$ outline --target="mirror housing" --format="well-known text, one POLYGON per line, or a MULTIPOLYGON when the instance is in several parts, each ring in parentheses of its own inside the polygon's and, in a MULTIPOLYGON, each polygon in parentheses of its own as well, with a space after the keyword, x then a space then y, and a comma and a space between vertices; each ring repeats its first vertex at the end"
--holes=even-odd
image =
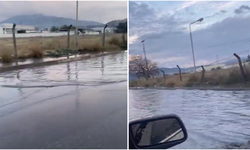
MULTIPOLYGON (((168 115, 160 116, 136 120, 129 123, 129 138, 131 143, 128 145, 132 145, 134 149, 167 149, 184 142, 187 138, 188 136, 187 131, 182 121, 179 116, 172 114, 168 115), (152 139, 156 136, 151 136, 155 134, 156 133, 153 134, 154 130, 159 130, 158 133, 158 142, 152 144, 152 139), (139 130, 138 124, 139 126, 140 124, 140 130, 141 128, 143 133, 142 135, 140 131, 140 143, 138 143, 138 136, 134 135, 135 131, 139 130), (158 127, 154 128, 152 126, 157 125, 158 123, 158 127), (159 137, 165 137, 163 138, 165 139, 161 138, 160 143, 159 141, 159 137), (167 132, 169 136, 165 138, 166 134, 167 132), (144 146, 141 142, 143 138, 144 146), (171 124, 175 126, 170 126, 169 123, 173 123, 171 124), (181 138, 177 139, 176 138, 180 137, 181 135, 181 138), (150 144, 148 144, 149 140, 150 139, 150 144), (142 126, 143 126, 143 130, 141 127, 142 126), (148 139, 149 135, 150 133, 150 138, 149 137, 148 139), (159 125, 160 123, 161 125, 160 127, 159 125), (145 134, 144 136, 144 132, 145 130, 145 134), (151 131, 151 133, 147 132, 151 131), (169 126, 169 128, 166 127, 169 126), (147 143, 146 145, 144 144, 147 143)), ((130 149, 132 149, 131 146, 130 149)))

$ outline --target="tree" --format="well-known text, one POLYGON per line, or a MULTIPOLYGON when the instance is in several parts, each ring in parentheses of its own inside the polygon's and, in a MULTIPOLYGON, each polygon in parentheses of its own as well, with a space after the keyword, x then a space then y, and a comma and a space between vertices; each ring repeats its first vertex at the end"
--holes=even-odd
POLYGON ((246 62, 250 62, 250 56, 248 54, 246 62))
POLYGON ((117 27, 116 33, 123 33, 122 36, 124 48, 127 49, 127 40, 125 39, 125 35, 127 32, 127 21, 123 23, 119 23, 117 27))
POLYGON ((58 31, 58 27, 54 26, 53 25, 50 29, 50 32, 53 32, 58 31))
POLYGON ((221 67, 217 67, 216 70, 221 70, 221 67))
POLYGON ((119 25, 115 28, 117 28, 116 33, 127 33, 127 21, 125 22, 122 23, 122 22, 118 24, 119 25))
MULTIPOLYGON (((68 30, 69 26, 70 25, 62 25, 60 28, 60 30, 68 30)), ((76 27, 74 26, 72 26, 71 29, 76 29, 76 27)))
POLYGON ((131 56, 130 60, 129 61, 129 70, 131 73, 135 73, 136 74, 138 78, 143 77, 147 78, 150 77, 152 76, 153 77, 157 75, 158 73, 159 75, 159 69, 157 63, 152 61, 148 59, 147 58, 148 66, 148 77, 147 76, 147 68, 145 59, 140 55, 136 55, 138 56, 131 56))

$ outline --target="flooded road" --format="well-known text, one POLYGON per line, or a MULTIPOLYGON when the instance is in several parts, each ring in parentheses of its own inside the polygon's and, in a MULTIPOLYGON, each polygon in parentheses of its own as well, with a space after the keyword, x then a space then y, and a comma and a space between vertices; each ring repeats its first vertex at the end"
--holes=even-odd
POLYGON ((127 81, 127 52, 118 53, 102 57, 50 66, 0 73, 0 148, 116 148, 126 148, 127 142, 127 81))
POLYGON ((141 90, 129 90, 129 106, 130 112, 129 116, 130 120, 141 118, 148 116, 154 116, 166 114, 176 114, 180 116, 186 126, 189 138, 183 143, 172 148, 183 149, 187 148, 192 149, 200 148, 198 149, 207 148, 205 149, 214 148, 223 148, 227 145, 233 143, 246 143, 250 138, 250 91, 227 91, 195 90, 170 90, 145 89, 141 90))

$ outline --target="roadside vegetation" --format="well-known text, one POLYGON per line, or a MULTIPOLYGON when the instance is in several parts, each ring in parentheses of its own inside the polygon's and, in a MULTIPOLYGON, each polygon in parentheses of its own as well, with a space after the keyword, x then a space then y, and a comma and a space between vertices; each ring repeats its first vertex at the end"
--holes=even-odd
MULTIPOLYGON (((250 81, 245 82, 241 74, 239 67, 233 67, 235 68, 225 69, 213 70, 205 72, 204 78, 202 80, 202 72, 190 73, 186 74, 182 74, 182 81, 180 81, 180 77, 179 74, 173 75, 165 76, 165 80, 163 77, 151 78, 147 80, 144 78, 133 81, 130 81, 129 87, 168 87, 172 88, 177 87, 175 88, 182 87, 213 87, 217 86, 222 87, 250 87, 250 81)), ((250 80, 250 67, 248 64, 245 69, 246 74, 249 78, 250 80)))
POLYGON ((192 87, 250 87, 250 66, 249 61, 244 67, 244 71, 246 75, 248 80, 246 82, 242 75, 239 67, 235 67, 226 69, 219 67, 204 72, 204 77, 202 72, 190 73, 182 73, 182 81, 179 74, 169 75, 164 76, 165 72, 159 69, 156 63, 155 63, 148 59, 149 69, 148 78, 146 74, 147 69, 144 57, 137 55, 139 56, 131 56, 129 66, 129 71, 137 76, 137 79, 130 81, 129 86, 132 87, 167 87, 171 88, 192 87))
MULTIPOLYGON (((17 50, 19 59, 35 58, 42 58, 46 56, 51 57, 60 57, 67 54, 68 50, 70 54, 83 53, 88 53, 106 51, 122 50, 126 50, 127 46, 127 37, 120 33, 118 34, 106 34, 105 39, 105 47, 102 46, 102 35, 92 35, 78 36, 78 46, 75 45, 75 36, 70 36, 70 42, 69 51, 67 48, 67 36, 53 37, 41 37, 21 38, 17 38, 16 43, 17 41, 17 50)), ((14 61, 14 49, 13 42, 12 38, 4 38, 0 40, 0 62, 5 63, 10 63, 14 61)))

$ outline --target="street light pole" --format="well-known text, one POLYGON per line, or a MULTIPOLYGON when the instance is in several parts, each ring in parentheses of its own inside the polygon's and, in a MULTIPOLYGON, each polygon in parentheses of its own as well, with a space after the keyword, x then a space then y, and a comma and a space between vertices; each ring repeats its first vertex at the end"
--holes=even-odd
POLYGON ((190 33, 190 37, 192 50, 193 61, 194 67, 194 73, 195 71, 196 66, 195 62, 195 58, 193 46, 192 34, 191 27, 191 23, 189 26, 190 33))
POLYGON ((145 46, 144 44, 145 40, 142 40, 141 42, 143 45, 143 49, 145 60, 147 72, 146 70, 146 75, 147 77, 146 78, 147 80, 149 71, 147 59, 146 55, 145 46))
POLYGON ((78 32, 78 0, 76 2, 76 23, 75 36, 75 43, 77 47, 78 45, 78 40, 77 42, 78 32))
POLYGON ((203 20, 203 18, 201 18, 189 24, 190 36, 191 44, 192 52, 193 60, 194 68, 194 72, 196 72, 196 68, 195 59, 194 51, 193 44, 192 34, 191 25, 197 22, 202 22, 203 20))

